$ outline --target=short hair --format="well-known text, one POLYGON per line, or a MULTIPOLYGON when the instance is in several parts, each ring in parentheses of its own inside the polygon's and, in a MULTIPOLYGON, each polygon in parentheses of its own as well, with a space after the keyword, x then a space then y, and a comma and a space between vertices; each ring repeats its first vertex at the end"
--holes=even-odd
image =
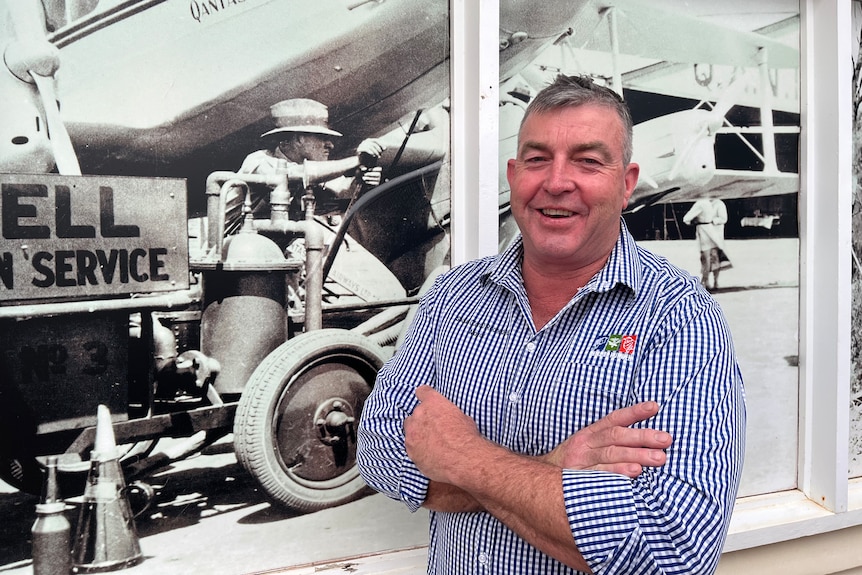
POLYGON ((633 121, 629 108, 618 94, 609 88, 596 84, 589 76, 570 76, 559 74, 551 84, 541 90, 529 103, 520 124, 521 128, 530 116, 537 113, 544 113, 565 108, 592 105, 604 106, 615 112, 621 121, 623 129, 623 160, 626 165, 631 161, 633 150, 633 121))

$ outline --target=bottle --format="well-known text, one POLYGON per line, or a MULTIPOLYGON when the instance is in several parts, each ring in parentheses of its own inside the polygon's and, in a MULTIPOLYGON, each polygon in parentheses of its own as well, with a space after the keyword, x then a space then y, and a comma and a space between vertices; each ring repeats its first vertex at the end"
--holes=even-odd
POLYGON ((70 524, 65 515, 65 504, 59 497, 59 490, 57 480, 57 456, 50 456, 47 461, 47 481, 41 502, 36 505, 36 519, 31 529, 33 569, 34 575, 69 575, 71 571, 70 524))

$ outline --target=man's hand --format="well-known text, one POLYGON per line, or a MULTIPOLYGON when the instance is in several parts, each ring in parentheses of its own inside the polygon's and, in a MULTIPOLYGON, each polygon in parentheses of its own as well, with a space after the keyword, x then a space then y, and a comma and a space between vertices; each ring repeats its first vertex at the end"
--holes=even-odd
POLYGON ((376 165, 376 161, 381 155, 386 148, 386 147, 379 139, 369 138, 362 141, 357 147, 356 152, 360 165, 368 168, 372 168, 376 165))
POLYGON ((365 186, 370 187, 375 187, 381 184, 382 178, 382 168, 380 167, 366 169, 360 168, 362 181, 365 186))
MULTIPOLYGON (((642 473, 643 467, 656 467, 664 465, 666 461, 664 450, 672 444, 672 438, 668 433, 652 429, 638 429, 629 427, 635 423, 649 419, 658 413, 659 407, 655 402, 645 402, 617 410, 575 433, 547 454, 537 459, 560 468, 601 470, 636 477, 642 473)), ((474 422, 455 405, 431 387, 421 386, 415 391, 420 403, 404 423, 405 443, 408 454, 420 470, 432 480, 453 483, 453 472, 457 471, 457 457, 471 442, 486 441, 480 434, 474 422)))
POLYGON ((635 429, 628 426, 650 418, 658 413, 659 407, 655 402, 645 402, 616 410, 605 417, 575 433, 549 453, 539 458, 560 468, 575 469, 592 469, 618 473, 634 478, 641 474, 643 467, 656 467, 666 464, 666 455, 663 450, 671 446, 672 438, 668 433, 652 429, 635 429))

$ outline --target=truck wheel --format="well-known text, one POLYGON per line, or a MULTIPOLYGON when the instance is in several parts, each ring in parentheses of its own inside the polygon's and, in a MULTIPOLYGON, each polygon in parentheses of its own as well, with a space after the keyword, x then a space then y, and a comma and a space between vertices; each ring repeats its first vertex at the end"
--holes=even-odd
POLYGON ((360 497, 367 489, 356 468, 356 431, 363 406, 384 359, 383 350, 363 336, 341 329, 322 329, 301 334, 285 342, 269 354, 254 371, 240 397, 234 423, 234 449, 241 464, 259 483, 272 500, 294 511, 311 512, 342 504, 360 497))

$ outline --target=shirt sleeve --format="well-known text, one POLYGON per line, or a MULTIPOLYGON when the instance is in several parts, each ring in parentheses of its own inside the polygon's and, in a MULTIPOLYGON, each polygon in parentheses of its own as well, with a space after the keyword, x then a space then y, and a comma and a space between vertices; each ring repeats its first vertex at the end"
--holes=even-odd
POLYGON ((715 219, 713 223, 717 224, 722 225, 727 223, 728 219, 727 209, 725 203, 719 200, 716 205, 716 212, 715 219))
POLYGON ((691 225, 695 219, 700 214, 702 210, 700 205, 696 202, 686 213, 683 217, 683 223, 687 225, 691 225))
POLYGON ((274 168, 274 158, 264 150, 259 150, 247 155, 237 172, 241 174, 249 174, 270 173, 274 168))
POLYGON ((657 335, 635 377, 633 401, 657 400, 662 408, 656 417, 637 426, 666 430, 674 437, 665 467, 647 469, 636 479, 599 471, 563 470, 563 488, 566 510, 575 543, 596 574, 713 573, 720 557, 738 487, 744 452, 745 409, 743 388, 728 329, 716 303, 694 313, 684 310, 669 319, 663 334, 657 335))
POLYGON ((357 463, 362 477, 371 487, 393 499, 403 501, 411 511, 419 510, 426 497, 429 481, 418 469, 406 453, 403 429, 404 420, 413 410, 418 402, 415 396, 415 389, 420 385, 434 385, 433 339, 434 323, 430 318, 428 295, 422 301, 400 349, 380 370, 371 393, 365 403, 358 428, 357 441, 357 463))

